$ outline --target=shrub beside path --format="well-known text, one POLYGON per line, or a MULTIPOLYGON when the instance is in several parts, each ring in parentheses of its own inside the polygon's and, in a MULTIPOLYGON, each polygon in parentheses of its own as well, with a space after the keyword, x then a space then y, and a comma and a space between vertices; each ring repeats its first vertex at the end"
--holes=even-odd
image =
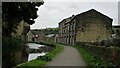
POLYGON ((48 66, 86 66, 86 64, 81 56, 79 52, 76 48, 69 46, 64 46, 64 50, 62 52, 52 59, 53 60, 49 62, 45 65, 48 66))

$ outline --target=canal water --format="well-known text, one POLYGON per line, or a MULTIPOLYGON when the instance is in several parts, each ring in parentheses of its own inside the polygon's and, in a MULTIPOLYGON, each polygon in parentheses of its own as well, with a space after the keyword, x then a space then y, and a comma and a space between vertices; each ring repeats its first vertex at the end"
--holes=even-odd
MULTIPOLYGON (((40 53, 29 53, 28 60, 29 61, 36 59, 38 56, 43 56, 47 54, 47 52, 44 52, 44 51, 40 53)), ((36 50, 42 47, 45 47, 45 45, 38 44, 34 43, 27 43, 27 45, 29 48, 30 49, 36 49, 36 50)))

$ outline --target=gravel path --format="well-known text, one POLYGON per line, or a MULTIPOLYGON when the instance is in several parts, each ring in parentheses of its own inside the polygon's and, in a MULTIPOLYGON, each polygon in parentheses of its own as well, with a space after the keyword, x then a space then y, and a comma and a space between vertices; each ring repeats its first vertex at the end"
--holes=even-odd
POLYGON ((48 62, 46 66, 86 66, 86 65, 83 59, 76 48, 69 46, 64 46, 64 51, 63 51, 54 58, 53 59, 52 61, 48 62))

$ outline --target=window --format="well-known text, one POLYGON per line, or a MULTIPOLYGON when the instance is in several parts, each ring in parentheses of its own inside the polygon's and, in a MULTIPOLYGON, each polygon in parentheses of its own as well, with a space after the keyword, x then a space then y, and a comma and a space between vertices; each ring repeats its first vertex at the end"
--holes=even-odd
POLYGON ((69 30, 69 25, 68 27, 68 32, 69 30))

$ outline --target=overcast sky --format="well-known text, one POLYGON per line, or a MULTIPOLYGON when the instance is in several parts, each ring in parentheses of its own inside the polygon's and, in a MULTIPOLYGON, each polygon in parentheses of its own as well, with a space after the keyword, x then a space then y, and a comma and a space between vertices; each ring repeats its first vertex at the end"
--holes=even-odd
POLYGON ((92 9, 92 8, 104 14, 113 19, 113 25, 117 25, 118 23, 118 1, 120 0, 113 0, 115 1, 109 0, 95 0, 97 1, 89 0, 83 0, 85 1, 79 0, 44 0, 44 4, 41 6, 39 8, 38 12, 37 12, 39 16, 35 21, 35 24, 31 25, 31 29, 36 29, 47 28, 52 27, 50 28, 58 27, 58 23, 64 19, 65 18, 72 16, 74 13, 74 15, 79 14, 88 10, 92 9))

